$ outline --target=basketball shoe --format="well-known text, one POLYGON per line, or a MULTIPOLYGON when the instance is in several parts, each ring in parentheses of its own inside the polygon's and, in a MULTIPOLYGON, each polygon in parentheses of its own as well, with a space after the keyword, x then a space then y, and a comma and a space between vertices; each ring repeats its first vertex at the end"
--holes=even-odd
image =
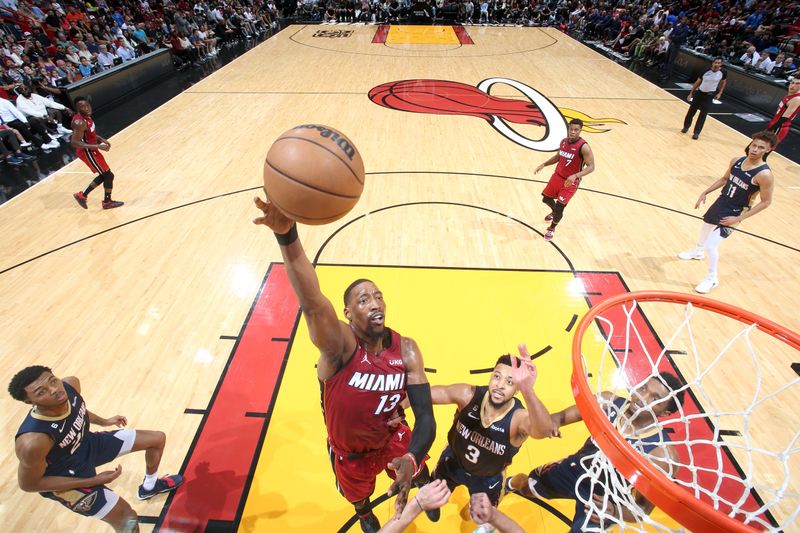
POLYGON ((702 294, 706 294, 719 285, 717 277, 713 274, 709 274, 695 287, 695 291, 702 294))
POLYGON ((102 201, 102 205, 101 203, 103 209, 111 209, 121 207, 125 203, 121 201, 110 200, 108 201, 102 201))
POLYGON ((688 251, 680 252, 677 257, 682 260, 700 260, 704 259, 704 249, 700 247, 696 247, 688 251))
POLYGON ((82 191, 80 191, 75 193, 74 192, 73 196, 77 203, 84 209, 88 209, 87 201, 86 197, 82 191))
POLYGON ((137 496, 138 500, 147 500, 158 494, 171 491, 176 489, 183 484, 184 480, 183 476, 177 474, 161 478, 156 481, 152 489, 146 490, 143 484, 138 487, 137 496))
POLYGON ((359 516, 359 520, 362 531, 366 533, 377 533, 381 527, 380 523, 374 513, 370 511, 367 515, 359 516))
POLYGON ((552 229, 548 229, 544 235, 543 237, 545 241, 549 241, 548 242, 552 240, 554 236, 554 230, 552 229))

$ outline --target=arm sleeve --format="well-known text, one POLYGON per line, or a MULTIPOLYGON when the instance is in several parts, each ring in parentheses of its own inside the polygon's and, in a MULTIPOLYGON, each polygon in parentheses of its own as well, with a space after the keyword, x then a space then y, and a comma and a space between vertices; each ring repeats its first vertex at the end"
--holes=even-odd
POLYGON ((409 452, 415 457, 417 464, 421 464, 428 452, 434 440, 436 431, 436 423, 433 414, 430 385, 429 383, 407 385, 407 392, 410 404, 415 417, 415 423, 412 431, 411 442, 409 446, 409 452))

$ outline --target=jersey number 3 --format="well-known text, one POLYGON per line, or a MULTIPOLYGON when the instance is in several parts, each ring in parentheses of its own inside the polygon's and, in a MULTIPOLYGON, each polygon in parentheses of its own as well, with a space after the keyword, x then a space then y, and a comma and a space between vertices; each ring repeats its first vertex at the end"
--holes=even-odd
POLYGON ((472 463, 475 464, 477 463, 480 453, 479 449, 472 445, 467 445, 467 453, 465 453, 465 458, 472 463))
POLYGON ((399 402, 401 398, 401 394, 395 394, 391 395, 382 395, 378 406, 374 414, 377 415, 381 414, 383 412, 389 412, 393 411, 399 402))

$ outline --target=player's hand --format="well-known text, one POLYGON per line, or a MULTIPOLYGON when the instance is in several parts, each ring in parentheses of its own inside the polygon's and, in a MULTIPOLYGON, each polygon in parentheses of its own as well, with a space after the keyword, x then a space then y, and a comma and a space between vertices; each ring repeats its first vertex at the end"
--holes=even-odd
POLYGON ((406 505, 414 474, 414 463, 408 456, 403 456, 393 459, 386 467, 394 471, 396 476, 394 481, 390 486, 387 492, 387 496, 391 496, 396 495, 395 504, 395 509, 396 513, 401 513, 406 505))
POLYGON ((576 179, 577 179, 575 175, 573 174, 566 179, 565 183, 565 187, 570 187, 575 183, 576 179))
POLYGON ((687 98, 688 103, 689 102, 692 102, 693 98, 693 93, 690 93, 687 98))
POLYGON ((95 476, 95 482, 91 483, 94 485, 103 485, 107 484, 111 482, 120 476, 122 471, 121 465, 117 465, 117 467, 112 471, 105 471, 100 473, 95 476))
POLYGON ((254 219, 252 223, 259 225, 264 225, 268 227, 278 234, 283 234, 289 231, 294 223, 294 221, 283 214, 268 200, 264 201, 257 197, 254 200, 256 207, 262 211, 263 216, 254 219))
POLYGON ((534 169, 534 174, 538 174, 544 167, 544 166, 540 164, 541 165, 537 166, 535 170, 534 169))
POLYGON ((476 493, 471 496, 470 501, 470 518, 477 524, 481 525, 490 522, 494 512, 494 508, 486 493, 476 493))
POLYGON ((706 198, 706 194, 701 194, 698 199, 695 205, 695 209, 699 208, 700 206, 701 205, 705 203, 706 198))
POLYGON ((511 356, 512 378, 521 390, 532 390, 537 377, 537 370, 535 365, 531 362, 530 357, 525 344, 520 344, 518 347, 520 357, 511 356))
POLYGON ((105 419, 103 424, 100 425, 105 426, 110 426, 114 425, 118 427, 123 427, 127 425, 127 420, 125 416, 119 415, 115 415, 115 416, 105 419))
POLYGON ((99 149, 103 151, 108 151, 110 148, 110 144, 106 142, 101 142, 98 146, 99 149))
POLYGON ((446 483, 442 478, 431 482, 421 487, 414 497, 424 511, 428 511, 440 508, 449 500, 451 493, 446 483))
POLYGON ((562 436, 560 432, 561 422, 561 413, 555 413, 551 415, 552 426, 551 430, 550 437, 554 437, 561 438, 562 436))
POLYGON ((741 218, 738 216, 729 216, 721 219, 719 223, 723 226, 732 226, 737 224, 741 222, 741 218))

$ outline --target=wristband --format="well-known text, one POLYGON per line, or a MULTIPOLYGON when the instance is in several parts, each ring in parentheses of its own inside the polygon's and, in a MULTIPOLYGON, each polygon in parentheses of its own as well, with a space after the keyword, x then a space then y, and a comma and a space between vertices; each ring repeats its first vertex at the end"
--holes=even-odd
POLYGON ((413 471, 415 476, 418 474, 419 470, 418 464, 416 459, 412 453, 409 452, 404 455, 404 457, 407 457, 411 459, 414 470, 413 471))
POLYGON ((288 232, 282 234, 274 233, 275 236, 280 246, 288 246, 294 242, 298 239, 298 235, 296 223, 294 223, 288 232))

